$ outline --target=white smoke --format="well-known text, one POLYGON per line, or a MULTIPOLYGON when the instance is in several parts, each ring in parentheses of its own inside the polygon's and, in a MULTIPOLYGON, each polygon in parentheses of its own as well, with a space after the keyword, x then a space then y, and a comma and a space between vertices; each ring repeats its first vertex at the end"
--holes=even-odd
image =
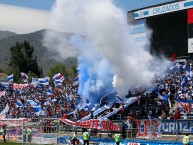
MULTIPOLYGON (((161 66, 166 66, 165 60, 158 61, 147 51, 143 48, 137 46, 133 40, 128 34, 128 26, 126 14, 122 10, 118 8, 114 5, 112 0, 57 0, 55 5, 52 11, 52 16, 50 24, 50 28, 57 31, 62 32, 74 33, 85 36, 89 39, 86 40, 91 42, 92 46, 91 48, 86 48, 90 50, 89 51, 81 49, 80 50, 81 46, 76 46, 74 45, 69 47, 69 44, 65 37, 57 36, 53 31, 52 33, 48 32, 45 36, 45 45, 53 51, 58 53, 62 58, 73 57, 86 58, 93 64, 88 67, 93 67, 96 74, 100 74, 104 74, 99 79, 100 75, 96 76, 95 80, 103 80, 103 82, 99 81, 102 85, 104 82, 104 77, 108 80, 112 80, 112 75, 110 75, 107 69, 102 70, 96 67, 96 64, 103 61, 107 61, 109 63, 100 63, 106 65, 111 71, 114 75, 113 80, 113 85, 117 90, 119 95, 123 96, 128 93, 128 89, 134 85, 139 84, 146 85, 150 85, 154 75, 154 72, 150 71, 150 67, 155 61, 161 66), (94 52, 99 56, 97 60, 95 56, 90 52, 94 52), (58 39, 60 43, 56 43, 56 39, 58 39)), ((84 86, 79 86, 85 89, 91 89, 87 83, 84 84, 84 86)), ((79 60, 79 65, 84 65, 85 61, 79 60)), ((80 74, 81 77, 85 74, 80 74)))

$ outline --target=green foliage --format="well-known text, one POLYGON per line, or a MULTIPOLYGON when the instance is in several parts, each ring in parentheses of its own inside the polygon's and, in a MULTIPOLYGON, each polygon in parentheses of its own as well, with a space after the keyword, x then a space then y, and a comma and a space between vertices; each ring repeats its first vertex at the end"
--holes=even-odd
POLYGON ((23 72, 27 74, 30 73, 34 74, 39 77, 43 74, 41 69, 39 67, 37 61, 37 56, 33 57, 34 47, 30 45, 31 44, 27 41, 23 41, 25 42, 16 42, 16 44, 10 48, 11 55, 10 60, 11 58, 9 65, 11 67, 12 71, 13 74, 14 72, 14 80, 17 82, 19 80, 20 76, 20 72, 23 72))
POLYGON ((1 67, 0 69, 0 73, 3 73, 3 69, 1 67))
POLYGON ((78 75, 78 71, 76 67, 75 66, 71 66, 71 71, 72 73, 71 74, 73 78, 77 77, 78 75))

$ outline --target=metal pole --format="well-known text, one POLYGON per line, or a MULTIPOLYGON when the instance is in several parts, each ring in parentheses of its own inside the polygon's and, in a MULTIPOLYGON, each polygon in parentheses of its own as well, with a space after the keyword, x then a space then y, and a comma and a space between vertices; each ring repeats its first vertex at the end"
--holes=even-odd
POLYGON ((24 119, 22 119, 22 145, 24 145, 24 119))

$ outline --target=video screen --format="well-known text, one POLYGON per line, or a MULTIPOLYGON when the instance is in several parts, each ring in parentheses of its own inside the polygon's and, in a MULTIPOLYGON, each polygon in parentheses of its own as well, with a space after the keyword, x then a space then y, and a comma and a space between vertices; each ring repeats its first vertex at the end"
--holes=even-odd
POLYGON ((169 58, 171 57, 173 53, 176 53, 177 57, 180 56, 187 56, 188 52, 188 36, 187 17, 187 10, 181 10, 183 11, 179 11, 160 15, 146 18, 146 22, 148 29, 149 27, 152 31, 152 35, 150 42, 150 52, 154 55, 159 56, 164 54, 165 56, 169 58))

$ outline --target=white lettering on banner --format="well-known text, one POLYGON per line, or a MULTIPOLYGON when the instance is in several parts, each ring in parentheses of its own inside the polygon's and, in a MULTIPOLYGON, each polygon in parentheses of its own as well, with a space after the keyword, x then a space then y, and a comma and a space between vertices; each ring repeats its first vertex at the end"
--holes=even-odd
POLYGON ((187 122, 183 122, 181 123, 183 127, 183 130, 181 130, 186 132, 189 131, 188 126, 188 122, 186 121, 187 122))
POLYGON ((169 128, 167 123, 163 123, 162 126, 162 128, 165 132, 170 130, 169 129, 169 128))
POLYGON ((70 120, 66 119, 61 119, 61 121, 69 125, 84 127, 89 128, 102 130, 117 131, 121 131, 121 130, 120 126, 114 123, 109 120, 100 120, 94 119, 78 122, 74 122, 70 120))
POLYGON ((175 123, 171 122, 169 124, 169 132, 174 131, 174 124, 175 123))
POLYGON ((152 16, 158 15, 166 13, 173 12, 181 10, 188 9, 193 7, 192 0, 187 0, 185 1, 177 2, 169 4, 166 4, 161 6, 153 7, 145 9, 140 10, 133 12, 134 14, 134 19, 137 19, 135 20, 139 19, 152 16))

